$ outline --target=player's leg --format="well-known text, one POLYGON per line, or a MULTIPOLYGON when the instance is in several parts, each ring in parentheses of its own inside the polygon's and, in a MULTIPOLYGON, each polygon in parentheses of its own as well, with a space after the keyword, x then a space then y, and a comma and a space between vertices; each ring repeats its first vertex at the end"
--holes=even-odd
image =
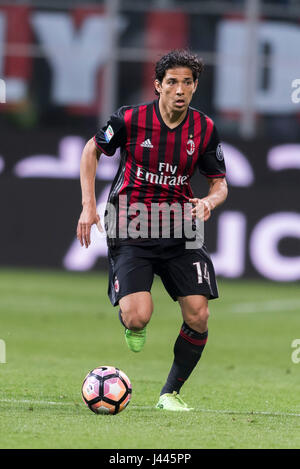
POLYGON ((186 323, 188 327, 197 332, 201 334, 205 333, 208 328, 209 311, 208 304, 208 300, 206 296, 202 295, 190 295, 183 297, 178 297, 178 301, 180 305, 184 322, 186 323))
POLYGON ((153 310, 153 304, 150 292, 145 291, 130 294, 123 297, 119 300, 120 310, 120 319, 125 328, 125 337, 128 347, 134 352, 140 352, 144 345, 146 340, 146 326, 150 320, 153 310))
POLYGON ((176 261, 169 263, 168 271, 163 274, 162 279, 167 290, 173 299, 179 301, 183 318, 183 322, 174 346, 174 360, 165 384, 162 388, 158 407, 163 408, 168 410, 172 410, 172 400, 170 396, 178 397, 181 387, 191 374, 201 358, 202 353, 207 341, 208 333, 208 321, 209 315, 208 302, 208 298, 216 298, 218 294, 213 266, 207 254, 199 251, 192 251, 178 257, 176 261))
POLYGON ((179 393, 182 386, 189 377, 199 361, 207 341, 208 333, 208 327, 207 325, 209 313, 206 296, 196 295, 195 296, 179 297, 178 300, 181 307, 183 322, 174 346, 174 360, 166 382, 160 394, 176 392, 179 393))
POLYGON ((128 329, 135 331, 138 331, 144 328, 150 320, 153 310, 153 305, 151 293, 147 291, 143 291, 130 294, 123 297, 119 300, 120 309, 120 313, 123 325, 128 329))
POLYGON ((130 350, 138 353, 143 347, 146 340, 146 326, 150 319, 152 314, 153 308, 152 300, 150 292, 154 275, 151 260, 143 256, 140 250, 136 250, 131 246, 123 246, 117 249, 109 251, 109 296, 113 306, 120 305, 119 318, 125 329, 125 339, 130 350))

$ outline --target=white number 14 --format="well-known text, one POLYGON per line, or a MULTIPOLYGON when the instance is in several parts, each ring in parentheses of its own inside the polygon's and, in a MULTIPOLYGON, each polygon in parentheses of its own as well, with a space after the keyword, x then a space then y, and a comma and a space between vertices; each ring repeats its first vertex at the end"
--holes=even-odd
MULTIPOLYGON (((200 262, 196 262, 192 264, 195 265, 197 270, 198 282, 198 284, 201 284, 203 282, 202 271, 200 262)), ((204 280, 205 278, 208 282, 208 283, 210 282, 208 268, 207 270, 207 265, 205 262, 204 267, 204 280)))

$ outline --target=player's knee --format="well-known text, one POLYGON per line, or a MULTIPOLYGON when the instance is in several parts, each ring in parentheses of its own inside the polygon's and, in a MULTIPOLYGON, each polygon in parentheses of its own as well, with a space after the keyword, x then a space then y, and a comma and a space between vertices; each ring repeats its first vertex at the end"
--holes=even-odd
POLYGON ((185 320, 186 322, 192 329, 201 331, 202 332, 206 331, 209 317, 210 314, 209 309, 207 305, 200 305, 195 307, 194 307, 186 317, 185 320))
POLYGON ((140 330, 144 328, 148 323, 151 317, 151 315, 152 311, 142 310, 133 310, 123 311, 122 309, 122 318, 128 329, 133 330, 140 330))
POLYGON ((120 307, 122 314, 122 319, 126 327, 131 330, 140 330, 144 328, 150 320, 153 310, 153 305, 151 295, 147 293, 143 292, 138 292, 138 293, 131 295, 125 297, 120 300, 120 307))
POLYGON ((142 317, 136 316, 133 317, 129 317, 127 320, 127 328, 131 330, 140 330, 144 328, 147 324, 150 321, 142 317))

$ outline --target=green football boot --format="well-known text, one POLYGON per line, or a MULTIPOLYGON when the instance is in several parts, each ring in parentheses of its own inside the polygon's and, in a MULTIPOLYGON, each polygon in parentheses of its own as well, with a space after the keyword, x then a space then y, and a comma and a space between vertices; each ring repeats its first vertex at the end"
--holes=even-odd
POLYGON ((173 391, 173 393, 166 393, 160 396, 158 403, 156 404, 156 408, 171 411, 189 411, 194 410, 193 408, 189 408, 188 406, 182 399, 176 391, 173 391))
POLYGON ((125 331, 125 339, 128 346, 131 351, 136 352, 140 352, 142 349, 146 341, 146 328, 143 329, 139 331, 134 331, 127 329, 125 331))

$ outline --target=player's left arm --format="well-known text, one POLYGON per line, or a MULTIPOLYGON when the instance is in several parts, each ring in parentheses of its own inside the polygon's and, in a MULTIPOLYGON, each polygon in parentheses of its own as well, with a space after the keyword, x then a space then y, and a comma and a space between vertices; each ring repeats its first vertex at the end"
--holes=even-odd
POLYGON ((209 190, 206 197, 199 199, 200 198, 189 199, 190 202, 194 204, 191 215, 199 217, 203 221, 207 221, 210 217, 212 211, 226 200, 228 193, 227 183, 225 178, 226 174, 226 169, 222 145, 216 127, 211 119, 207 118, 207 122, 212 126, 212 129, 209 141, 199 158, 198 166, 201 174, 205 176, 209 184, 209 190))
POLYGON ((210 218, 212 210, 213 210, 220 205, 226 200, 228 193, 228 188, 227 183, 225 178, 207 178, 209 183, 209 188, 208 195, 205 197, 200 199, 198 198, 188 199, 194 206, 192 210, 192 215, 195 216, 203 221, 206 221, 210 218))

